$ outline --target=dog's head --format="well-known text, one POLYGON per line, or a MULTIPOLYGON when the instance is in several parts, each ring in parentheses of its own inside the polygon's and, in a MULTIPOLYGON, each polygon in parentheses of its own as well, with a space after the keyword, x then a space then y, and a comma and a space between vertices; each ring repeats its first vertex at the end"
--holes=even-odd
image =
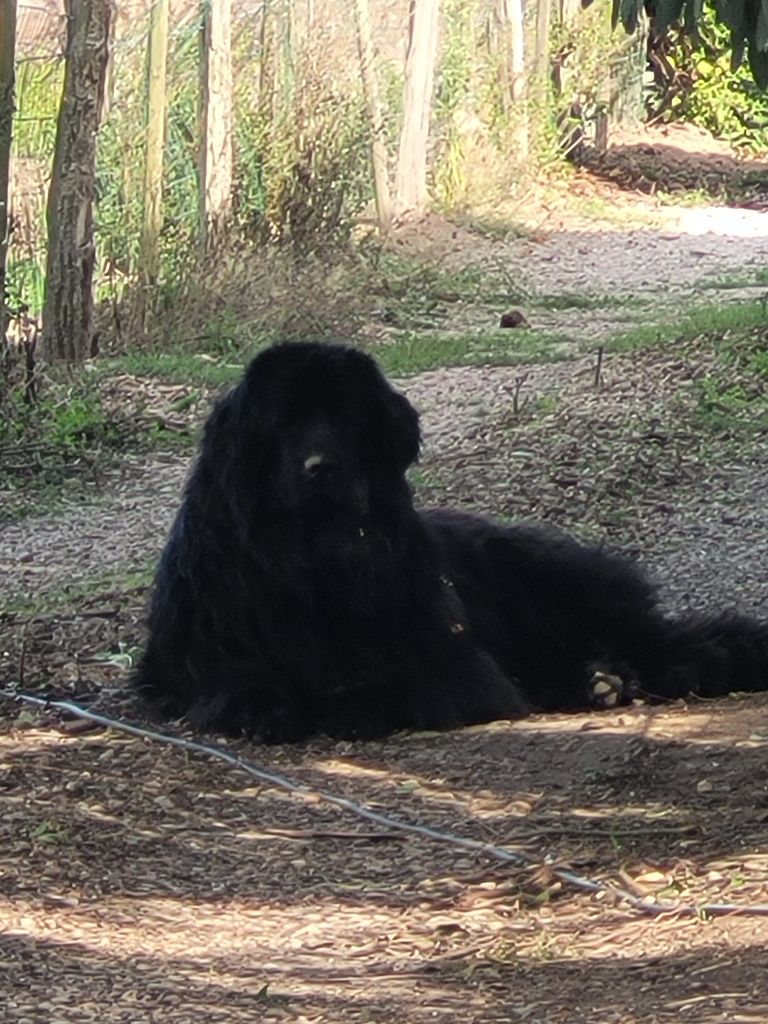
POLYGON ((221 470, 230 462, 228 487, 236 487, 247 501, 271 511, 313 509, 317 515, 367 515, 378 500, 389 500, 404 488, 404 470, 418 458, 420 439, 418 415, 406 398, 391 387, 369 355, 345 346, 308 342, 276 344, 253 359, 240 385, 220 403, 208 424, 204 454, 214 471, 218 459, 221 470))

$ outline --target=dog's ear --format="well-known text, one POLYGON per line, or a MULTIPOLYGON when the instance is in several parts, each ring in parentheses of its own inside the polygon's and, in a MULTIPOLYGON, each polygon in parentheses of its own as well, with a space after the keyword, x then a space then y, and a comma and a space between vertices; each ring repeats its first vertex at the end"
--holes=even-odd
POLYGON ((397 392, 385 383, 385 387, 380 391, 379 414, 385 421, 383 429, 378 432, 387 448, 382 454, 384 458, 395 462, 401 472, 418 460, 421 438, 418 413, 405 396, 397 392))
POLYGON ((201 463, 210 467, 217 477, 221 475, 223 465, 235 464, 242 456, 242 447, 246 437, 243 420, 243 410, 245 406, 243 398, 243 387, 242 383, 218 399, 205 424, 201 450, 201 463))
POLYGON ((243 382, 220 398, 206 421, 199 459, 188 486, 188 493, 205 507, 214 505, 221 510, 227 508, 240 529, 247 529, 252 512, 252 497, 262 462, 263 432, 258 409, 248 399, 243 382))
POLYGON ((394 465, 400 473, 418 459, 420 449, 421 437, 418 413, 405 396, 391 386, 374 359, 358 350, 348 349, 345 353, 346 358, 355 370, 355 387, 360 408, 360 423, 367 438, 366 447, 377 452, 377 461, 383 465, 394 465))

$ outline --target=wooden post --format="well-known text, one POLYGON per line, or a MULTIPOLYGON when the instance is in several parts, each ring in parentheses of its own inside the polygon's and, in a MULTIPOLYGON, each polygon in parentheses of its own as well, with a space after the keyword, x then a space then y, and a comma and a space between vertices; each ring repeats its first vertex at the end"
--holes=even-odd
POLYGON ((6 298, 6 271, 9 225, 9 190, 12 131, 15 102, 15 47, 16 25, 16 0, 3 0, 0 4, 0 312, 0 326, 1 336, 5 335, 8 325, 9 316, 6 298))
POLYGON ((406 212, 423 212, 428 200, 427 181, 427 155, 438 32, 438 0, 410 0, 409 15, 409 36, 405 72, 403 124, 399 147, 395 186, 395 214, 400 215, 406 212))
POLYGON ((355 14, 361 76, 368 114, 371 139, 372 162, 378 223, 381 234, 386 234, 390 226, 392 215, 392 202, 389 183, 388 153, 386 144, 384 120, 375 69, 375 58, 368 0, 355 0, 355 14))
POLYGON ((522 0, 499 0, 499 16, 504 55, 502 74, 504 79, 502 83, 503 93, 509 100, 508 111, 517 152, 516 157, 522 162, 527 158, 529 150, 528 119, 525 58, 525 32, 522 0))
POLYGON ((154 0, 150 16, 148 84, 143 218, 141 241, 141 275, 144 285, 148 288, 157 283, 160 267, 160 254, 159 243, 162 226, 162 193, 166 116, 166 78, 170 0, 154 0))
POLYGON ((534 73, 537 78, 547 80, 549 72, 549 49, 551 14, 551 0, 538 0, 536 8, 536 48, 534 56, 534 73))
POLYGON ((232 98, 231 25, 231 0, 203 0, 203 39, 201 69, 202 120, 203 126, 200 185, 201 199, 201 239, 204 253, 212 250, 226 229, 231 213, 233 168, 232 132, 233 128, 232 98))

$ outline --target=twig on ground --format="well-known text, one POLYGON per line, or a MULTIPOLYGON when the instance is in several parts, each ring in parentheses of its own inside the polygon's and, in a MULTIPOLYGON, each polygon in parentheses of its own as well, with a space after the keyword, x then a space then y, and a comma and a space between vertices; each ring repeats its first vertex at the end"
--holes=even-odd
POLYGON ((554 865, 554 858, 548 854, 538 858, 494 844, 457 835, 430 827, 400 820, 375 811, 354 801, 319 790, 263 768, 240 756, 216 746, 152 730, 90 711, 72 702, 0 689, 0 699, 25 702, 48 710, 55 709, 124 733, 220 759, 255 778, 313 802, 323 802, 387 828, 444 843, 524 868, 542 869, 568 886, 598 896, 611 898, 649 916, 682 916, 705 917, 731 915, 768 916, 768 904, 751 904, 705 903, 696 905, 636 896, 622 887, 588 878, 554 865))

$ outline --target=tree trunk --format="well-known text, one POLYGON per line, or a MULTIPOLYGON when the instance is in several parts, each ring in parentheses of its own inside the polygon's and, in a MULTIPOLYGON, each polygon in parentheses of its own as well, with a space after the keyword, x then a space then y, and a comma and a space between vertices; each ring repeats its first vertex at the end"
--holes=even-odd
POLYGON ((201 204, 201 236, 204 253, 214 249, 226 229, 231 214, 233 166, 232 130, 233 126, 232 103, 233 87, 231 53, 231 0, 210 0, 203 5, 203 40, 201 68, 202 121, 203 131, 200 184, 201 204))
POLYGON ((406 212, 423 212, 428 200, 427 179, 427 149, 429 134, 435 64, 437 48, 439 0, 410 0, 409 15, 409 36, 406 60, 404 96, 404 116, 399 148, 395 190, 395 214, 400 215, 406 212))
POLYGON ((375 70, 375 58, 368 0, 355 0, 355 13, 361 76, 368 114, 371 137, 372 162, 378 222, 381 233, 386 234, 390 226, 392 214, 392 202, 389 183, 388 154, 386 142, 384 121, 375 70))
POLYGON ((535 38, 531 75, 529 79, 528 102, 528 121, 529 133, 533 131, 540 134, 544 125, 549 121, 551 85, 550 39, 552 7, 551 0, 539 0, 536 9, 535 38))
POLYGON ((559 0, 559 20, 563 23, 570 23, 581 12, 582 6, 581 0, 559 0))
POLYGON ((499 15, 503 45, 502 93, 508 102, 508 111, 518 159, 523 162, 528 156, 529 146, 525 62, 525 37, 524 16, 522 0, 499 0, 499 15))
POLYGON ((47 207, 48 249, 46 272, 46 291, 43 319, 43 355, 49 361, 65 361, 69 366, 80 362, 91 354, 93 342, 93 304, 92 283, 95 259, 92 211, 95 187, 96 140, 106 75, 110 26, 113 11, 110 0, 67 0, 67 43, 63 92, 59 112, 52 175, 47 207))
POLYGON ((539 0, 536 11, 536 48, 534 58, 534 74, 537 80, 548 80, 549 72, 549 59, 551 12, 551 0, 539 0))
POLYGON ((166 117, 166 78, 169 14, 170 0, 155 0, 150 16, 148 90, 144 201, 141 243, 141 274, 144 285, 149 288, 155 284, 159 275, 160 253, 159 244, 162 225, 162 188, 166 117))
POLYGON ((15 67, 16 0, 1 0, 0 5, 0 312, 0 330, 4 336, 8 326, 9 317, 6 298, 6 272, 9 220, 9 191, 10 161, 14 107, 15 67))

